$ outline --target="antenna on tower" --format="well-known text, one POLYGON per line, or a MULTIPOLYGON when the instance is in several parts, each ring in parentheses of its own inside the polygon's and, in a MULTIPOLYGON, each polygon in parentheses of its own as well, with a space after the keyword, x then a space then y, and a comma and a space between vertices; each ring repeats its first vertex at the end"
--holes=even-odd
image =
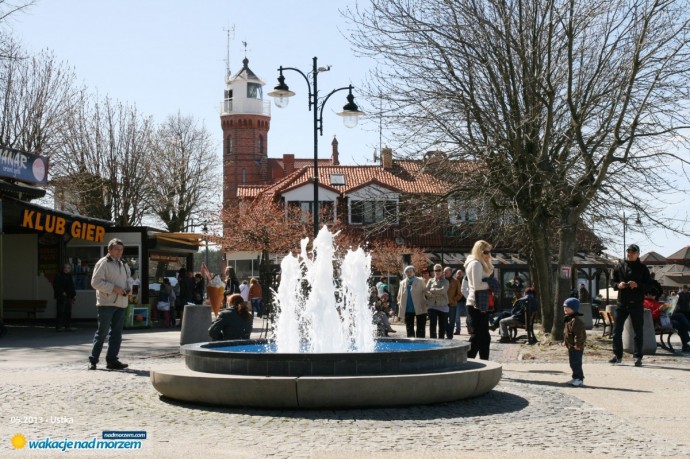
POLYGON ((247 53, 247 43, 246 41, 242 41, 242 43, 244 47, 244 53, 246 59, 247 53))
POLYGON ((227 34, 226 55, 226 79, 229 79, 231 75, 230 62, 230 43, 231 39, 234 39, 235 31, 235 26, 233 25, 223 29, 227 34))

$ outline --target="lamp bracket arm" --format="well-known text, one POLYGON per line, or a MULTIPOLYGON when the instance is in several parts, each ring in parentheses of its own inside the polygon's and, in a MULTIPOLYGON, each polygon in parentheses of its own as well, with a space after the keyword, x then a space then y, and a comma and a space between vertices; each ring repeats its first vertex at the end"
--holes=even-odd
POLYGON ((318 129, 321 136, 323 135, 323 113, 325 105, 328 99, 334 94, 340 91, 347 90, 352 90, 354 86, 350 85, 349 86, 336 89, 333 90, 321 100, 319 110, 318 125, 318 129))
POLYGON ((308 108, 310 112, 313 104, 314 106, 316 97, 312 90, 312 85, 307 74, 297 68, 291 67, 282 67, 282 65, 279 69, 281 73, 285 70, 289 70, 294 71, 298 73, 303 77, 307 84, 308 88, 308 98, 309 106, 308 108))

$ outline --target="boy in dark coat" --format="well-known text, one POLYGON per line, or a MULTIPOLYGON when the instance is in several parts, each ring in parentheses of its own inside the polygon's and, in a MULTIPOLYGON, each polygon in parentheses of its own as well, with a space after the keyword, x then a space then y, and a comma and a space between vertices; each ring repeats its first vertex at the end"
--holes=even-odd
POLYGON ((567 384, 577 387, 583 386, 584 375, 582 365, 584 347, 586 340, 586 333, 584 325, 578 317, 582 315, 579 311, 580 303, 577 298, 567 298, 563 304, 565 317, 564 320, 564 344, 568 349, 569 361, 572 372, 572 379, 567 384))

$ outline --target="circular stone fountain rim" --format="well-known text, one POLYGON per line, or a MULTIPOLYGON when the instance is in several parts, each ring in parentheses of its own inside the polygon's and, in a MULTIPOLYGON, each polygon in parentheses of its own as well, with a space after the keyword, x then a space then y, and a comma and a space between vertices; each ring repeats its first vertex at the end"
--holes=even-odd
MULTIPOLYGON (((344 352, 304 352, 298 353, 258 352, 244 351, 235 353, 252 358, 264 358, 271 359, 277 356, 282 356, 286 358, 318 358, 331 359, 335 356, 345 355, 348 356, 355 356, 363 358, 370 357, 380 357, 386 354, 396 354, 400 352, 413 353, 427 353, 431 351, 438 351, 444 349, 468 346, 466 342, 455 340, 449 340, 418 338, 385 338, 381 337, 376 339, 376 341, 385 342, 413 342, 434 344, 436 347, 432 348, 416 349, 407 349, 399 351, 357 352, 358 351, 344 352)), ((232 354, 232 351, 224 350, 213 350, 217 347, 238 346, 252 344, 269 344, 272 340, 264 339, 245 339, 241 340, 231 340, 195 343, 183 345, 181 347, 181 354, 184 355, 224 355, 232 354)))

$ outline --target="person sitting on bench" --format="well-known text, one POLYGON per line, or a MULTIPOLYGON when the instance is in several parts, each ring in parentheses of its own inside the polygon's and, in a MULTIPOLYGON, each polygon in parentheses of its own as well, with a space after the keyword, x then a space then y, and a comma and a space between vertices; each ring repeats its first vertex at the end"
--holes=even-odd
POLYGON ((668 316, 668 305, 663 304, 655 299, 655 292, 645 293, 645 298, 643 302, 643 307, 651 311, 655 328, 674 328, 677 332, 682 342, 682 352, 690 352, 690 322, 685 315, 677 312, 671 312, 670 317, 671 327, 666 324, 661 324, 661 316, 668 316))
POLYGON ((530 315, 537 311, 539 304, 536 298, 536 288, 530 287, 525 290, 525 295, 516 302, 513 308, 509 313, 505 311, 499 314, 494 318, 490 328, 494 330, 500 326, 500 330, 501 337, 499 341, 503 343, 510 342, 510 335, 509 328, 514 325, 525 326, 525 311, 528 306, 530 315))

